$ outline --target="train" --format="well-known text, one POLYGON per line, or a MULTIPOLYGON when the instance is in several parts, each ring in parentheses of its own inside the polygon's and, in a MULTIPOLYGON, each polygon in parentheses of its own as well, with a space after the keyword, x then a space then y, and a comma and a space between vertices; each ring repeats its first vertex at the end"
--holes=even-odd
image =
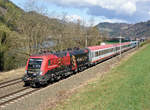
POLYGON ((136 47, 140 44, 139 43, 138 41, 134 41, 130 42, 127 42, 114 44, 110 44, 94 46, 90 46, 85 48, 80 48, 69 49, 62 51, 56 52, 52 52, 39 54, 31 55, 28 59, 25 69, 25 73, 22 79, 26 87, 28 85, 32 87, 35 87, 50 84, 48 83, 54 82, 67 77, 73 74, 77 73, 95 65, 103 61, 111 58, 115 56, 121 54, 119 53, 124 52, 136 47))

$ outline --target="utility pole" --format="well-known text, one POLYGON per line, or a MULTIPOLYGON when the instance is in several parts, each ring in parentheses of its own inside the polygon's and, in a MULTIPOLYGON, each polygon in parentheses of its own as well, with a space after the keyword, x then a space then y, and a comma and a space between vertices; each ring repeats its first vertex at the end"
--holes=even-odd
POLYGON ((122 49, 121 45, 122 41, 122 38, 120 34, 120 57, 121 59, 121 55, 122 53, 121 54, 122 49))
POLYGON ((87 47, 88 39, 87 32, 86 34, 85 38, 86 36, 85 41, 85 47, 87 47))

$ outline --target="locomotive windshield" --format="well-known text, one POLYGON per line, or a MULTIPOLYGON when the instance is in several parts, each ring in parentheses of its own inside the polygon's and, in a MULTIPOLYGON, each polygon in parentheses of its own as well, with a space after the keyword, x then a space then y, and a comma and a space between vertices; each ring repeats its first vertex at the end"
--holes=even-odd
POLYGON ((34 58, 30 58, 32 59, 29 59, 28 69, 40 69, 41 68, 42 60, 43 59, 34 58))

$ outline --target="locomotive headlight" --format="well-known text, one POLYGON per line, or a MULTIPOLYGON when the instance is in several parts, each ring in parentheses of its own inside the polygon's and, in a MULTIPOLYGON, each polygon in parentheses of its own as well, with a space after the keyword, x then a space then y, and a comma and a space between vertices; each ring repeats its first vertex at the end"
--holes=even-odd
POLYGON ((42 73, 44 72, 40 71, 39 70, 38 75, 42 75, 42 73))
POLYGON ((33 72, 33 76, 36 76, 38 74, 34 73, 33 72))
POLYGON ((41 74, 44 72, 40 71, 39 75, 43 75, 41 74))

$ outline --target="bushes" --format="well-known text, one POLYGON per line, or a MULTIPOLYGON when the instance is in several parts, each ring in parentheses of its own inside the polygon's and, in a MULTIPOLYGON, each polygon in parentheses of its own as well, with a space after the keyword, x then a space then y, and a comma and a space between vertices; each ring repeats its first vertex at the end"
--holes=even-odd
MULTIPOLYGON (((17 54, 18 54, 18 53, 14 51, 18 49, 18 47, 20 47, 17 40, 19 39, 17 34, 14 33, 16 32, 10 31, 10 30, 7 26, 1 23, 0 26, 0 71, 5 71, 13 69, 17 67, 18 66, 16 66, 18 62, 17 63, 17 59, 20 60, 20 59, 17 54)), ((22 55, 21 57, 26 57, 22 55)))
POLYGON ((147 40, 143 42, 140 44, 140 47, 144 46, 146 44, 150 43, 150 40, 147 40))
POLYGON ((15 68, 15 56, 10 56, 6 53, 4 57, 4 61, 5 59, 3 66, 3 70, 10 70, 15 68), (7 54, 7 55, 6 56, 6 54, 7 54))

